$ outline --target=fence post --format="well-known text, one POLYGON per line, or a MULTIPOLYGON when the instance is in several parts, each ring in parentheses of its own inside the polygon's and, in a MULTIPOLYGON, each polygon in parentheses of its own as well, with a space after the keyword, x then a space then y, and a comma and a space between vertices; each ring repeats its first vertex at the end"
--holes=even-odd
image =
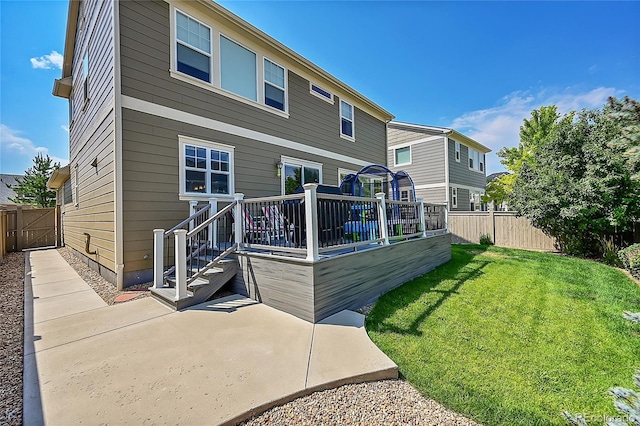
MULTIPOLYGON (((208 241, 209 243, 209 247, 214 249, 218 249, 217 238, 217 221, 210 224, 208 229, 209 235, 208 241)), ((213 217, 218 211, 217 202, 217 198, 211 198, 209 201, 210 206, 210 210, 209 217, 213 217)))
POLYGON ((243 227, 244 217, 243 210, 244 210, 242 202, 244 198, 244 193, 234 193, 234 199, 237 203, 235 207, 234 222, 234 228, 235 242, 237 249, 241 249, 243 242, 243 227))
POLYGON ((18 204, 16 212, 16 251, 21 251, 23 248, 23 215, 22 206, 18 204))
POLYGON ((56 243, 56 247, 61 247, 62 245, 61 240, 62 242, 62 233, 61 212, 61 206, 56 204, 55 209, 55 223, 56 243))
POLYGON ((164 286, 164 267, 163 263, 164 257, 164 229, 153 229, 154 239, 154 288, 159 288, 164 286))
POLYGON ((449 232, 448 226, 449 224, 449 207, 448 205, 444 205, 444 226, 445 232, 449 232))
POLYGON ((417 201, 419 203, 420 207, 420 221, 422 233, 422 238, 426 237, 426 228, 425 211, 425 207, 424 202, 422 198, 418 198, 417 201))
POLYGON ((375 197, 379 200, 378 205, 378 216, 379 220, 380 236, 383 240, 383 245, 389 245, 389 237, 387 225, 386 208, 386 201, 385 199, 386 195, 383 191, 375 194, 375 197))
POLYGON ((489 213, 490 229, 492 241, 494 245, 497 245, 496 239, 496 235, 495 216, 493 208, 489 213))
POLYGON ((8 229, 7 213, 0 210, 0 262, 6 254, 6 237, 8 229))
POLYGON ((317 200, 317 190, 318 184, 304 184, 305 204, 306 237, 307 251, 307 255, 306 259, 310 261, 316 261, 319 259, 318 236, 317 200))
POLYGON ((175 287, 176 291, 176 295, 174 300, 179 301, 187 296, 187 269, 186 271, 187 264, 186 259, 187 253, 186 240, 187 230, 182 229, 174 230, 175 240, 175 263, 176 267, 175 272, 176 283, 175 287))

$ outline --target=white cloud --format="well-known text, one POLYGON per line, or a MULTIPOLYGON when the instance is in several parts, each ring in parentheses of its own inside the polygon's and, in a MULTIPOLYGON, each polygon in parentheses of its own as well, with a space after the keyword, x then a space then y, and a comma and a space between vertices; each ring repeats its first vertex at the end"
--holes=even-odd
POLYGON ((11 128, 3 124, 0 124, 0 151, 5 155, 27 157, 31 159, 40 153, 44 155, 49 155, 54 162, 58 162, 62 165, 66 165, 69 160, 50 155, 48 147, 36 146, 30 139, 20 136, 20 131, 11 128))
POLYGON ((30 59, 33 68, 38 69, 51 69, 53 68, 62 69, 63 63, 63 55, 54 50, 50 54, 41 56, 40 58, 35 57, 30 59))
POLYGON ((61 125, 61 127, 60 125, 61 129, 67 133, 69 132, 69 127, 65 125, 61 125))
POLYGON ((506 146, 511 147, 517 146, 519 142, 519 129, 524 119, 529 118, 532 110, 542 106, 557 105, 559 113, 564 114, 574 110, 601 108, 609 96, 620 96, 623 92, 609 87, 599 87, 586 92, 582 92, 570 87, 560 91, 542 89, 535 93, 531 91, 511 93, 498 101, 496 106, 486 109, 468 112, 453 120, 450 126, 493 150, 488 156, 487 167, 489 173, 503 170, 496 153, 499 149, 506 146))

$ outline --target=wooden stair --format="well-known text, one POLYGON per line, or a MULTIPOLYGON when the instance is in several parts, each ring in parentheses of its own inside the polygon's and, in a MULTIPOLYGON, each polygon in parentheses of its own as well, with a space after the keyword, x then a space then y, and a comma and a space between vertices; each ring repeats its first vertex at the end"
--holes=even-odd
POLYGON ((177 300, 175 298, 176 294, 175 287, 175 277, 170 277, 166 279, 166 286, 161 288, 150 288, 152 297, 174 309, 179 310, 207 301, 212 296, 235 276, 237 271, 237 259, 227 258, 229 259, 221 259, 217 264, 187 286, 187 297, 177 300))

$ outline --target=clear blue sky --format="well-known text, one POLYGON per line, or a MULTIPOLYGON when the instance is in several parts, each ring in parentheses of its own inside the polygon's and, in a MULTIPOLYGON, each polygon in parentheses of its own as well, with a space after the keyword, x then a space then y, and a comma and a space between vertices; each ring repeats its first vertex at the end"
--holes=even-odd
MULTIPOLYGON (((518 144, 518 128, 533 109, 543 105, 557 104, 563 113, 575 109, 602 107, 610 95, 640 98, 640 2, 551 2, 487 2, 287 1, 221 1, 222 5, 334 75, 395 115, 398 121, 455 128, 491 148, 493 152, 487 159, 488 172, 503 170, 494 152, 503 147, 518 144)), ((68 2, 64 1, 0 1, 1 54, 0 173, 24 173, 37 152, 46 153, 66 164, 68 156, 68 102, 51 95, 53 80, 61 76, 60 63, 63 50, 68 2)))

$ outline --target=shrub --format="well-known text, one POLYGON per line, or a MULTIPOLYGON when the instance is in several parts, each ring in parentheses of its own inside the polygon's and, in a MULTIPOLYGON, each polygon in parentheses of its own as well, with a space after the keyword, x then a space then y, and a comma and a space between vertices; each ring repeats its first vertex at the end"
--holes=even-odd
POLYGON ((640 244, 634 244, 619 251, 618 255, 625 269, 629 271, 633 277, 640 280, 640 244))
POLYGON ((479 243, 482 245, 493 245, 492 239, 490 235, 488 234, 482 234, 480 237, 479 243))
POLYGON ((600 240, 602 252, 602 258, 605 264, 612 266, 618 267, 623 266, 618 255, 618 251, 616 246, 612 239, 601 238, 600 240))

